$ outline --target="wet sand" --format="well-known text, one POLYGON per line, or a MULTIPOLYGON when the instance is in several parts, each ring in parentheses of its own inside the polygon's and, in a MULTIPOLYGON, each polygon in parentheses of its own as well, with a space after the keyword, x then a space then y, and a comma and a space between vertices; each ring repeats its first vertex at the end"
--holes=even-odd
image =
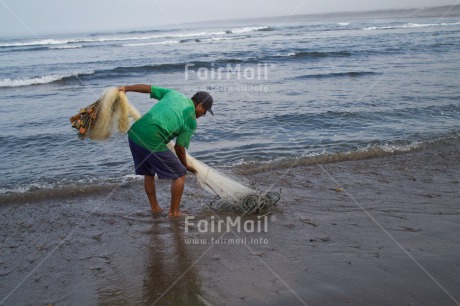
MULTIPOLYGON (((32 202, 22 201, 1 205, 0 270, 0 304, 9 305, 312 305, 457 305, 460 300, 460 166, 459 153, 460 145, 456 144, 427 150, 378 158, 318 165, 300 165, 293 162, 291 167, 265 167, 258 171, 253 168, 246 177, 263 189, 277 191, 282 188, 281 210, 264 217, 254 216, 242 218, 242 224, 255 225, 255 233, 220 230, 202 232, 204 225, 229 217, 234 221, 239 216, 230 212, 213 212, 207 208, 212 196, 198 189, 194 179, 188 178, 182 206, 196 218, 189 222, 169 220, 165 215, 151 216, 141 182, 136 182, 86 197, 61 197, 32 202)), ((157 183, 157 191, 165 210, 169 199, 169 181, 157 183)))

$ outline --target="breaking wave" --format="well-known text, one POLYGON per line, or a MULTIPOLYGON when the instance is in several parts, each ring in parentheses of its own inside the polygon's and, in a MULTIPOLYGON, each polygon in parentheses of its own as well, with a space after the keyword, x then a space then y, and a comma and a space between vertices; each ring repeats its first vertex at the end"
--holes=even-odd
MULTIPOLYGON (((19 47, 44 46, 78 44, 87 43, 87 44, 94 43, 116 42, 135 41, 141 41, 158 39, 177 38, 175 39, 195 37, 207 37, 222 36, 228 34, 238 34, 259 31, 272 31, 275 29, 267 26, 266 26, 260 26, 256 27, 248 27, 236 28, 225 31, 215 31, 209 32, 205 31, 189 32, 160 32, 154 31, 153 33, 149 32, 136 32, 130 33, 136 35, 127 35, 129 34, 120 35, 92 37, 87 37, 67 39, 66 38, 60 39, 38 39, 22 41, 0 43, 0 48, 19 47)), ((68 48, 75 48, 75 46, 71 47, 68 48)))
MULTIPOLYGON (((184 62, 137 66, 117 67, 84 72, 61 74, 56 74, 40 76, 35 76, 23 78, 10 78, 0 79, 0 88, 5 87, 18 87, 53 83, 58 82, 68 82, 91 79, 95 78, 99 79, 106 78, 116 78, 121 75, 126 76, 130 74, 134 74, 150 72, 165 72, 184 71, 184 67, 187 65, 196 69, 203 67, 206 68, 213 68, 230 64, 253 64, 273 61, 315 59, 334 57, 347 57, 353 55, 348 51, 328 52, 321 52, 317 51, 309 52, 299 51, 301 52, 293 52, 282 54, 280 53, 275 56, 269 55, 258 57, 244 59, 243 54, 241 57, 229 58, 216 61, 202 61, 184 62)), ((124 46, 131 47, 160 44, 174 44, 179 43, 176 41, 139 44, 130 44, 124 46)), ((350 76, 360 76, 359 73, 349 72, 350 76)))
POLYGON ((460 25, 460 22, 457 22, 453 23, 432 23, 422 24, 412 23, 408 23, 401 25, 381 26, 373 26, 362 28, 362 30, 383 30, 394 29, 415 28, 433 27, 446 26, 451 26, 460 25))
POLYGON ((19 87, 35 85, 47 84, 68 79, 77 79, 81 76, 86 75, 90 75, 94 72, 90 72, 86 73, 76 74, 58 75, 60 74, 53 75, 49 75, 27 78, 22 78, 14 79, 6 78, 0 80, 0 88, 9 87, 19 87))

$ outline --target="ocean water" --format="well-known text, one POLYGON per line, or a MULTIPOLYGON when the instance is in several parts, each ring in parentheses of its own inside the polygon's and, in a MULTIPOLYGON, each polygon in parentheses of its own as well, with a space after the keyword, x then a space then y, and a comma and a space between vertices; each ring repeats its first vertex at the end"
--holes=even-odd
MULTIPOLYGON (((458 141, 460 129, 460 18, 438 18, 300 22, 241 22, 230 26, 212 25, 182 29, 163 29, 114 33, 100 33, 0 40, 0 180, 0 194, 22 193, 42 189, 57 189, 67 186, 118 183, 136 179, 126 135, 118 135, 105 142, 79 141, 68 119, 77 113, 79 109, 95 101, 106 87, 142 83, 173 88, 191 97, 196 90, 207 90, 215 97, 214 116, 201 117, 188 153, 216 168, 228 168, 240 164, 265 163, 326 155, 359 154, 363 152, 401 152, 444 141, 458 141)), ((129 100, 143 113, 156 102, 146 95, 128 92, 129 100)))

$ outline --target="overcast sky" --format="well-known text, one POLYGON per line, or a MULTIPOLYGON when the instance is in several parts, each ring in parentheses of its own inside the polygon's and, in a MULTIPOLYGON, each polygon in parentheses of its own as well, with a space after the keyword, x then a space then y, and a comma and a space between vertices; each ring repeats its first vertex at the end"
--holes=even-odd
POLYGON ((188 22, 212 20, 309 14, 333 12, 407 8, 414 8, 458 4, 460 0, 384 0, 380 1, 366 0, 0 0, 0 36, 31 36, 56 33, 72 33, 127 30, 152 28, 167 24, 179 24, 188 22))

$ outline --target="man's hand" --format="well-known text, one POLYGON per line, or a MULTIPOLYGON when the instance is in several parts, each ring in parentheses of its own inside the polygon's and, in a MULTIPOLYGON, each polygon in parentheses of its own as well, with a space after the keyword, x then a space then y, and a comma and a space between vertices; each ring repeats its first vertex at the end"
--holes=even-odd
POLYGON ((189 171, 195 174, 196 175, 197 174, 197 170, 193 167, 189 165, 186 166, 188 167, 186 167, 188 171, 189 171))
POLYGON ((186 168, 189 171, 195 174, 197 173, 197 170, 193 167, 192 166, 187 164, 186 157, 186 153, 185 148, 176 144, 174 147, 175 151, 177 156, 181 162, 186 168))
POLYGON ((125 89, 125 86, 121 86, 117 88, 119 89, 118 90, 123 92, 127 91, 125 89))

